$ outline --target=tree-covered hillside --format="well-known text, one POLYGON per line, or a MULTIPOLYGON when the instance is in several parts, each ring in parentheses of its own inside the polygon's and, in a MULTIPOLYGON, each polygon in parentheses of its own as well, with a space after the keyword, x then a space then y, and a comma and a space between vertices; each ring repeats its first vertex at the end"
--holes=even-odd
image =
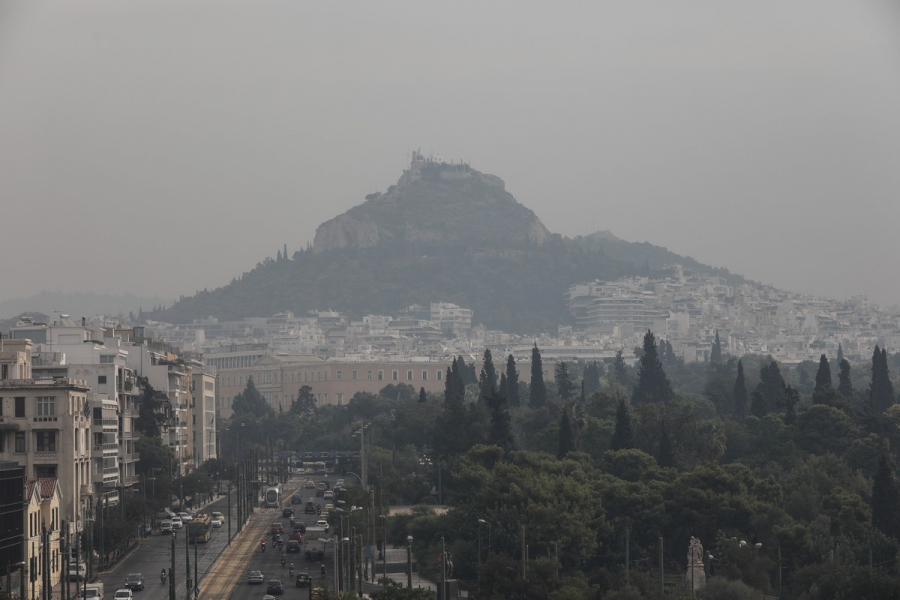
MULTIPOLYGON (((334 310, 358 317, 368 313, 392 314, 413 303, 450 302, 473 309, 476 321, 493 328, 522 333, 549 331, 568 320, 564 299, 566 288, 574 283, 598 278, 611 279, 629 275, 648 275, 647 254, 642 255, 639 262, 610 258, 600 249, 586 249, 570 240, 553 235, 542 245, 523 243, 501 249, 416 243, 383 243, 368 249, 343 249, 317 253, 306 251, 295 253, 292 260, 268 260, 226 286, 184 298, 167 310, 143 314, 148 318, 176 323, 209 316, 227 319, 269 315, 288 310, 298 314, 311 310, 334 310)), ((661 260, 650 265, 670 264, 661 260)))

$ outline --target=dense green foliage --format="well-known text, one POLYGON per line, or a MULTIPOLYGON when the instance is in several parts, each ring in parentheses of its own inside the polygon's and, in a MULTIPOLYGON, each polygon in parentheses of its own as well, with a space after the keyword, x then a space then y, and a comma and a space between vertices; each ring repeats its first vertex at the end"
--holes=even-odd
MULTIPOLYGON (((454 558, 454 576, 475 587, 480 577, 479 598, 655 598, 659 596, 659 541, 661 536, 667 599, 682 595, 689 537, 697 536, 705 546, 704 566, 712 579, 698 598, 751 598, 781 594, 785 599, 896 598, 900 593, 897 559, 900 552, 896 465, 900 455, 900 408, 892 401, 884 411, 874 411, 870 393, 844 393, 814 378, 818 363, 780 364, 767 357, 723 357, 718 363, 685 364, 677 360, 654 361, 653 337, 642 351, 639 373, 615 360, 598 364, 569 363, 568 375, 579 389, 584 379, 597 377, 597 387, 583 399, 562 400, 557 385, 547 385, 545 403, 511 406, 500 385, 485 399, 469 365, 457 359, 448 371, 444 396, 430 394, 425 402, 396 394, 358 394, 345 406, 321 406, 312 415, 241 415, 247 446, 279 438, 295 450, 353 449, 352 422, 371 421, 369 474, 384 470, 379 486, 386 503, 432 505, 440 467, 443 498, 451 510, 439 515, 425 508, 388 519, 388 543, 400 546, 410 534, 423 576, 435 579, 441 537, 454 558), (656 393, 633 405, 623 381, 638 381, 654 371, 672 386, 668 403, 656 393), (490 554, 484 549, 480 569, 476 541, 488 531, 478 520, 490 525, 490 554), (751 388, 755 407, 742 414, 735 396, 751 388), (522 542, 529 547, 528 580, 522 580, 522 542), (628 582, 625 576, 626 532, 630 541, 628 582)), ((868 369, 848 363, 846 374, 862 390, 868 369)), ((891 358, 879 350, 872 360, 890 376, 891 358)), ((236 439, 227 433, 222 441, 224 455, 236 452, 236 439)))

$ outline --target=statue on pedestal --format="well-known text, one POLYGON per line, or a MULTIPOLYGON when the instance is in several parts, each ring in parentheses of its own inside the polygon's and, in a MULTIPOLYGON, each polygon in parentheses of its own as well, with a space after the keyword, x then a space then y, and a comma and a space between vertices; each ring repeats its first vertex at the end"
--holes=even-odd
POLYGON ((692 594, 704 586, 706 582, 705 566, 703 560, 703 546, 698 538, 692 536, 690 542, 687 557, 687 568, 685 576, 685 581, 688 588, 692 594))

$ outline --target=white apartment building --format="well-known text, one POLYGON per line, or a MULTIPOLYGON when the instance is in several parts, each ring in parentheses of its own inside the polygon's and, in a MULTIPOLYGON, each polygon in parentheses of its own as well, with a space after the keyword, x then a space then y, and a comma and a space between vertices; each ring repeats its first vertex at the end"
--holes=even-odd
POLYGON ((446 334, 463 337, 472 327, 473 317, 473 311, 470 309, 462 308, 457 305, 449 303, 431 303, 430 308, 430 320, 442 330, 446 334))
POLYGON ((118 486, 132 486, 137 480, 135 469, 138 456, 135 451, 136 434, 133 429, 133 422, 137 415, 137 396, 138 392, 134 371, 127 365, 128 345, 115 335, 115 330, 75 324, 63 315, 53 324, 27 322, 10 330, 14 339, 29 339, 34 343, 33 358, 33 374, 36 379, 83 379, 98 397, 106 397, 116 403, 117 409, 111 418, 117 420, 117 448, 118 486))
POLYGON ((199 465, 207 460, 217 457, 217 451, 216 378, 214 374, 198 361, 193 361, 192 366, 192 439, 194 459, 195 464, 199 465))

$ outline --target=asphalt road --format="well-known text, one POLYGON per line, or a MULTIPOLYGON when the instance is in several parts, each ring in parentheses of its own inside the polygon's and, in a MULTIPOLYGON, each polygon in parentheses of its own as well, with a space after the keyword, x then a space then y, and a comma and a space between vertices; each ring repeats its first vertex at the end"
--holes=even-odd
MULTIPOLYGON (((304 552, 308 549, 320 550, 325 546, 325 562, 329 578, 332 578, 333 552, 333 542, 324 544, 315 539, 304 538, 304 544, 300 553, 286 554, 286 567, 281 566, 281 554, 276 548, 273 552, 271 545, 271 537, 267 535, 267 548, 265 552, 260 552, 258 542, 247 564, 239 584, 228 600, 260 600, 266 592, 266 585, 247 584, 247 574, 252 570, 261 570, 267 580, 274 578, 281 580, 284 586, 284 594, 282 598, 286 600, 306 600, 308 596, 308 588, 297 588, 289 576, 289 564, 294 563, 294 576, 300 572, 307 572, 313 579, 313 585, 319 585, 321 562, 306 562, 304 552)), ((323 498, 316 498, 314 489, 300 489, 303 503, 292 505, 295 510, 295 521, 302 521, 308 526, 313 525, 319 517, 314 514, 303 514, 303 508, 309 499, 324 505, 323 498)), ((281 518, 280 513, 272 516, 272 522, 280 522, 284 524, 285 530, 289 530, 289 518, 281 518)), ((290 496, 285 501, 290 503, 290 496)), ((286 534, 283 539, 288 540, 286 534)))
MULTIPOLYGON (((140 547, 110 571, 101 575, 100 579, 104 584, 106 598, 111 598, 116 589, 123 587, 126 576, 130 573, 140 572, 143 576, 145 581, 145 590, 135 592, 136 600, 168 600, 168 583, 164 585, 160 582, 160 573, 163 568, 168 569, 171 565, 171 536, 155 533, 151 537, 141 540, 140 547)), ((209 542, 197 545, 198 572, 201 580, 210 569, 227 544, 228 532, 228 523, 213 531, 209 542)), ((187 529, 177 530, 175 558, 176 598, 180 600, 188 600, 185 572, 185 541, 187 529)), ((227 497, 223 497, 202 510, 207 513, 217 511, 227 514, 227 497)), ((232 513, 229 517, 233 536, 236 531, 237 516, 235 497, 232 491, 232 513)), ((189 546, 191 566, 191 577, 193 578, 195 555, 194 545, 189 546)))

